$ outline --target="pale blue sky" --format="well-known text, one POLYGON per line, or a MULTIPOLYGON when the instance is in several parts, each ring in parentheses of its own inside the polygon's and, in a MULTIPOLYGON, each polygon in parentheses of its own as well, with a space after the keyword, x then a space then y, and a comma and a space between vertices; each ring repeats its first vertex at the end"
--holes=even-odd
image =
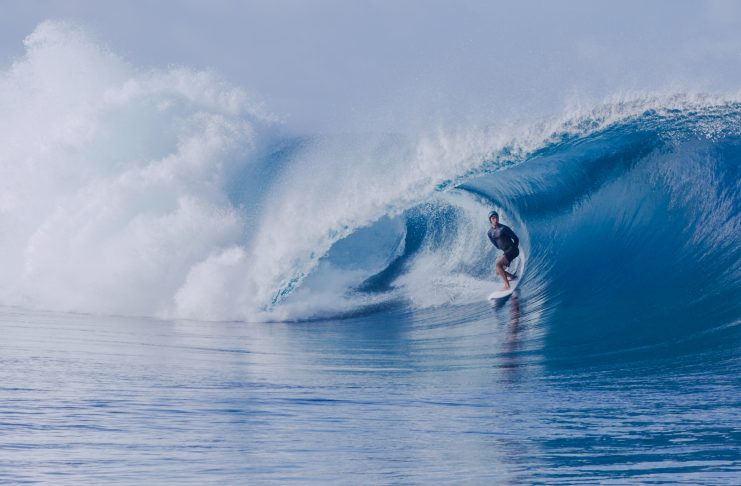
POLYGON ((286 118, 288 125, 302 130, 393 129, 424 124, 433 120, 486 123, 499 118, 525 118, 558 112, 566 101, 595 102, 608 95, 629 91, 651 92, 673 90, 738 91, 741 78, 741 1, 538 1, 497 3, 488 1, 306 1, 154 0, 113 1, 81 0, 0 0, 0 65, 4 66, 23 53, 22 40, 44 19, 65 19, 81 23, 99 40, 137 66, 184 65, 215 70, 231 82, 253 92, 275 113, 286 118))

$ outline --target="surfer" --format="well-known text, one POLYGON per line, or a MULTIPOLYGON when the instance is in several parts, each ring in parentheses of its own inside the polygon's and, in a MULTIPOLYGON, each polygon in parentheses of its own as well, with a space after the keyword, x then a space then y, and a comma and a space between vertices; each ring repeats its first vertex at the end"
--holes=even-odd
POLYGON ((498 214, 495 210, 489 214, 489 220, 491 227, 488 231, 487 235, 492 244, 497 248, 503 251, 503 255, 498 258, 496 262, 496 272, 502 279, 504 283, 504 290, 510 290, 509 280, 513 280, 518 277, 510 273, 505 270, 510 264, 519 254, 519 239, 515 233, 507 226, 499 223, 498 214))

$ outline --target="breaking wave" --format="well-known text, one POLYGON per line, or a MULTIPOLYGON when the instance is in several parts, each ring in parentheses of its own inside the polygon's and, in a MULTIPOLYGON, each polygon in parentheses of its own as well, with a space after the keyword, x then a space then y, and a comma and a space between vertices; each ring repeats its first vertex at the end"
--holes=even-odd
MULTIPOLYGON (((487 212, 496 207, 521 238, 529 258, 520 292, 540 309, 589 334, 582 321, 620 317, 622 327, 637 319, 669 323, 678 319, 701 323, 692 332, 737 324, 741 292, 739 179, 741 103, 725 96, 657 95, 617 99, 535 124, 503 124, 442 130, 418 135, 382 134, 298 137, 285 135, 270 114, 246 93, 210 73, 181 68, 139 70, 65 23, 45 22, 25 40, 26 52, 0 78, 0 134, 0 238, 3 271, 0 275, 0 300, 6 305, 80 312, 248 321, 326 318, 400 308, 454 309, 463 318, 478 307, 495 284, 494 251, 485 237, 487 212)), ((640 332, 661 333, 660 325, 640 332)))

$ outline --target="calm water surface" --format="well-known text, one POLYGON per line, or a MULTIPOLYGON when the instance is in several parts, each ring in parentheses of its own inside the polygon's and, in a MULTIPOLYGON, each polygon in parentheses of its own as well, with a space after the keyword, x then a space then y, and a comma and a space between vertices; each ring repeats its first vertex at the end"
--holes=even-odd
POLYGON ((486 304, 424 312, 398 310, 337 321, 274 324, 216 323, 65 315, 3 309, 0 318, 0 481, 11 483, 214 483, 218 482, 389 483, 467 482, 472 483, 626 483, 646 482, 736 484, 741 476, 739 365, 735 327, 719 332, 698 350, 666 358, 656 346, 636 355, 634 351, 599 354, 607 359, 572 360, 551 348, 537 300, 520 297, 494 307, 486 304))

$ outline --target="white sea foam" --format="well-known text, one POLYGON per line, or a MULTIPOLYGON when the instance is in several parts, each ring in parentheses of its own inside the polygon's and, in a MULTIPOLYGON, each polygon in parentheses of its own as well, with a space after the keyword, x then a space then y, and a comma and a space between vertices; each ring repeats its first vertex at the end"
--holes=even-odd
POLYGON ((212 74, 180 68, 144 71, 135 68, 119 57, 94 43, 74 27, 60 22, 44 22, 25 40, 26 52, 0 79, 0 129, 3 139, 0 161, 0 216, 2 223, 2 266, 0 294, 4 303, 61 310, 152 315, 172 311, 175 296, 191 269, 242 242, 245 217, 231 205, 224 188, 230 173, 248 163, 258 144, 256 133, 266 121, 243 91, 228 86, 212 74))

